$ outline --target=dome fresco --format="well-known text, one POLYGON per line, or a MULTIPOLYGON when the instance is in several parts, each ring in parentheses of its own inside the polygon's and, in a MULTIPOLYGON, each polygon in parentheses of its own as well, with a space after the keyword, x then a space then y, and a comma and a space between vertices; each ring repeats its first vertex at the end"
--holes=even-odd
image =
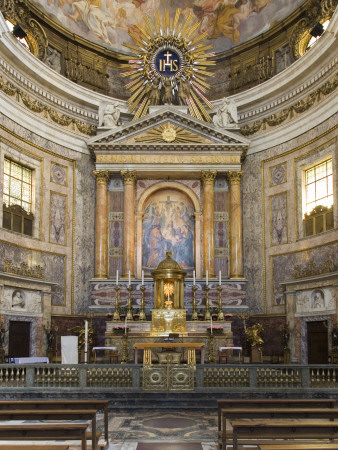
POLYGON ((200 23, 199 31, 206 33, 216 52, 223 52, 231 49, 237 45, 242 44, 267 31, 292 13, 303 4, 305 0, 163 0, 39 0, 32 0, 35 5, 51 19, 70 31, 88 40, 105 46, 118 52, 126 53, 127 49, 122 44, 126 42, 132 42, 128 32, 139 33, 137 24, 142 24, 145 14, 154 19, 156 10, 162 15, 167 8, 172 18, 176 9, 181 8, 183 17, 191 12, 200 23))

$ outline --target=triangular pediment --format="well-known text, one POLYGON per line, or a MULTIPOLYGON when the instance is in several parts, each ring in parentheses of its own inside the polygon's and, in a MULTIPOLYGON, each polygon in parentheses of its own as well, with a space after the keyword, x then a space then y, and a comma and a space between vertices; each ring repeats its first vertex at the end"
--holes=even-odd
POLYGON ((223 147, 224 150, 231 147, 234 150, 246 151, 249 145, 249 140, 241 136, 238 131, 218 128, 212 124, 201 121, 192 117, 186 113, 181 111, 179 107, 165 105, 159 108, 147 116, 115 128, 103 131, 97 136, 90 139, 87 143, 90 150, 94 152, 102 150, 106 151, 120 149, 130 145, 130 152, 134 146, 139 149, 140 147, 156 145, 158 150, 167 150, 174 147, 199 146, 223 147))

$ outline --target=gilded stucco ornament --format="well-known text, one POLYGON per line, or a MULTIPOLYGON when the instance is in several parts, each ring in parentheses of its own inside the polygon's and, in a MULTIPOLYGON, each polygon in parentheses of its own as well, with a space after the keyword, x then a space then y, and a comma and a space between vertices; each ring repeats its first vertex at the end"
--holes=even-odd
POLYGON ((132 80, 125 86, 132 94, 128 101, 130 112, 135 114, 134 120, 147 114, 149 107, 161 104, 187 105, 191 115, 201 120, 212 121, 205 107, 212 109, 212 105, 205 96, 205 92, 210 87, 205 78, 213 74, 206 69, 215 63, 209 59, 215 54, 205 52, 213 47, 205 45, 201 42, 207 37, 207 33, 197 34, 199 23, 193 21, 193 13, 186 18, 181 18, 181 12, 178 8, 173 19, 169 18, 169 11, 166 11, 162 20, 157 12, 154 24, 146 15, 143 26, 138 26, 138 32, 133 31, 128 34, 135 40, 133 44, 125 44, 133 53, 133 59, 122 66, 129 70, 121 75, 132 80))
POLYGON ((338 87, 338 75, 335 75, 333 79, 326 82, 322 86, 311 93, 304 99, 300 100, 289 107, 282 110, 277 113, 254 122, 251 124, 245 125, 240 128, 242 135, 247 136, 255 134, 261 130, 265 130, 267 124, 270 128, 279 125, 288 119, 292 119, 295 113, 300 114, 308 110, 322 100, 323 96, 331 94, 338 87))
POLYGON ((28 109, 36 113, 40 114, 44 114, 46 118, 50 118, 54 122, 61 126, 69 127, 70 126, 76 127, 78 131, 83 134, 91 136, 96 134, 96 126, 83 122, 71 117, 61 114, 50 107, 46 105, 39 101, 32 98, 25 92, 0 76, 0 89, 7 95, 12 97, 16 95, 16 99, 19 103, 21 101, 28 109))

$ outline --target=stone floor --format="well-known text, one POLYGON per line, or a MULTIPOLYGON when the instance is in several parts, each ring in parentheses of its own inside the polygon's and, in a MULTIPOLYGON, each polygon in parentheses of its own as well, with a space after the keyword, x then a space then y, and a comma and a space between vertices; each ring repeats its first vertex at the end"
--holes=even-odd
POLYGON ((121 411, 114 414, 110 414, 109 425, 109 439, 110 443, 109 450, 210 450, 215 450, 217 447, 216 443, 217 435, 217 413, 189 411, 173 413, 174 412, 167 413, 162 410, 153 409, 145 411, 134 411, 129 413, 121 411))

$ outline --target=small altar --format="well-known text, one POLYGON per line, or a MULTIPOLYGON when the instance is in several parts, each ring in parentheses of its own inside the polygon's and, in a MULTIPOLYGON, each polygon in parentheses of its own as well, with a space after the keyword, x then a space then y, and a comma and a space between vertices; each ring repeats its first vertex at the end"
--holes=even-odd
MULTIPOLYGON (((200 363, 204 363, 205 359, 212 364, 218 359, 219 347, 233 347, 233 335, 231 329, 231 322, 225 321, 221 301, 219 308, 219 315, 224 320, 218 320, 216 327, 211 317, 208 300, 208 289, 206 289, 206 315, 209 319, 202 321, 197 321, 196 305, 193 300, 193 316, 196 320, 186 321, 187 311, 184 304, 184 281, 186 273, 172 257, 171 253, 167 252, 165 258, 152 273, 154 281, 154 306, 151 310, 151 321, 144 320, 134 321, 128 319, 128 312, 124 322, 116 320, 106 322, 105 347, 115 347, 120 357, 120 362, 126 363, 138 360, 139 349, 144 349, 143 364, 148 365, 159 362, 185 362, 189 365, 196 365, 196 349, 201 349, 201 356, 200 363), (169 349, 173 349, 169 359, 163 355, 169 349)), ((117 296, 113 318, 119 317, 117 296)))

